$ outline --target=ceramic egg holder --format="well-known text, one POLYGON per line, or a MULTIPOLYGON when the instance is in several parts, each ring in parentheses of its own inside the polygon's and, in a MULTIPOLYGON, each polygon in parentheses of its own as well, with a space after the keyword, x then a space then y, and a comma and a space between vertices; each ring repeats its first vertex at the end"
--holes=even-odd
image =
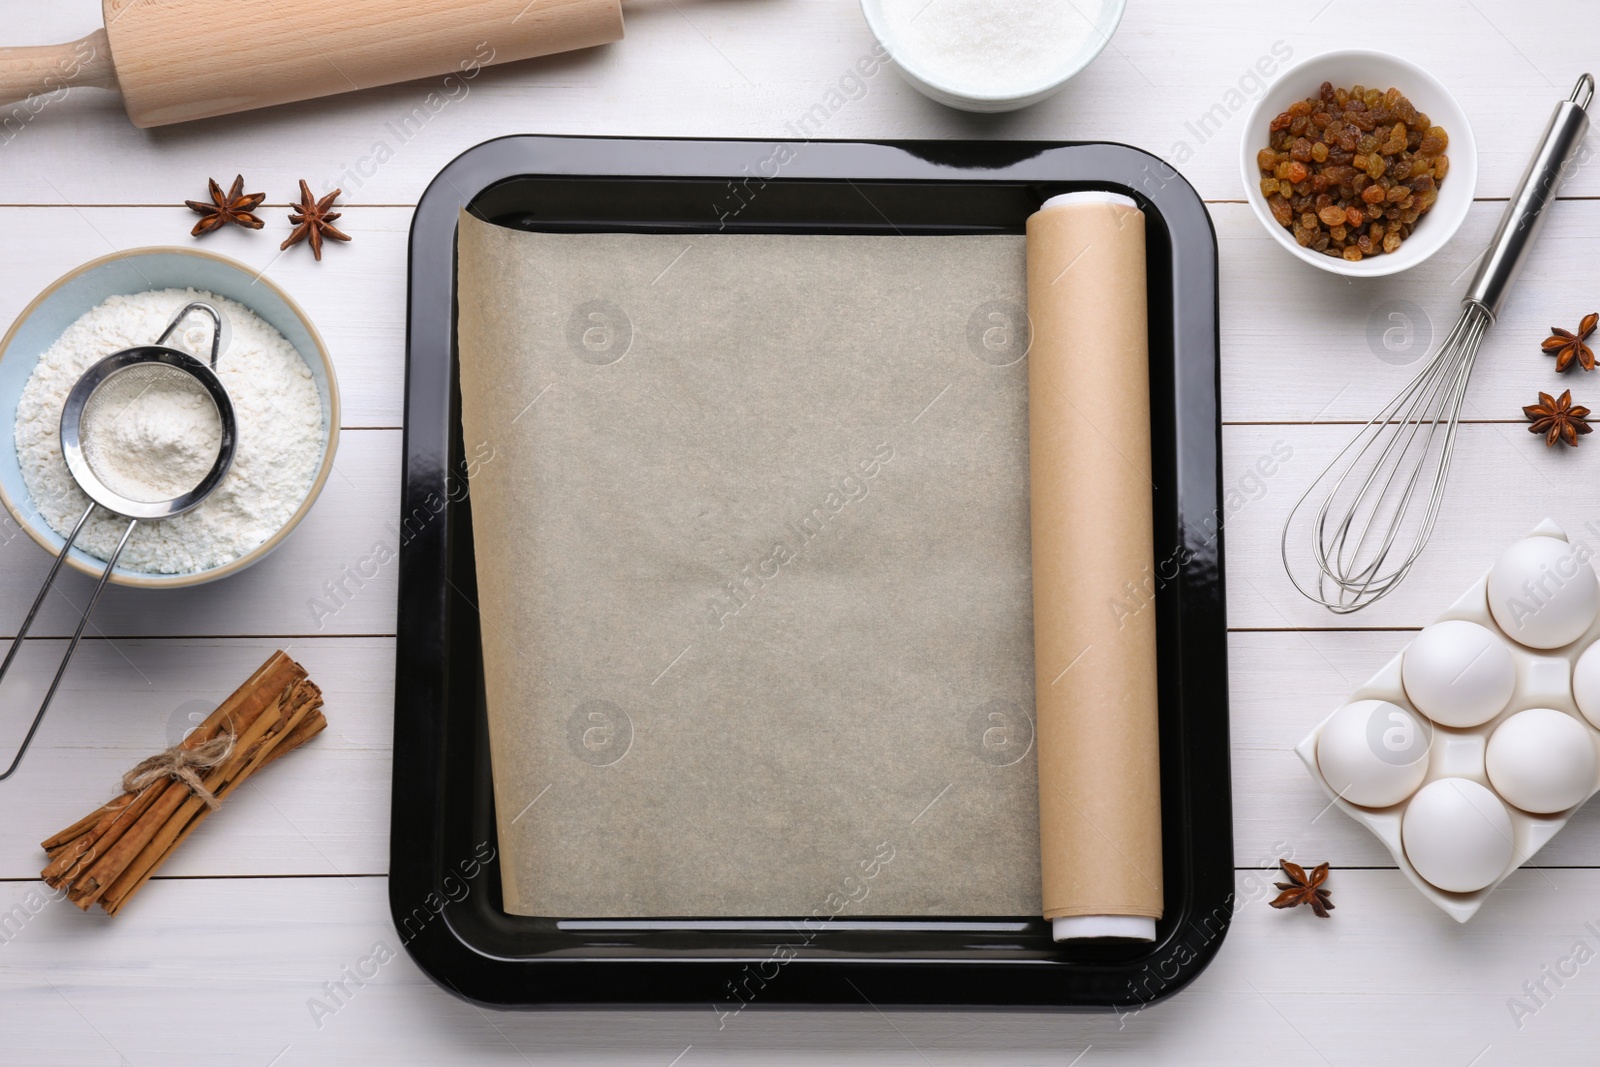
MULTIPOLYGON (((1486 771, 1486 752, 1491 735, 1501 723, 1522 710, 1551 708, 1576 718, 1600 753, 1600 732, 1584 715, 1575 700, 1572 681, 1575 667, 1582 654, 1600 638, 1600 615, 1594 619, 1580 637, 1557 649, 1541 649, 1524 646, 1507 635, 1488 607, 1488 572, 1435 621, 1461 619, 1481 625, 1505 643, 1514 662, 1516 681, 1507 705, 1486 722, 1467 728, 1450 728, 1430 719, 1408 698, 1402 679, 1403 650, 1353 693, 1294 749, 1334 804, 1371 831, 1389 850, 1399 868, 1423 894, 1459 922, 1465 922, 1481 907, 1490 892, 1555 836, 1577 809, 1600 788, 1598 773, 1581 801, 1555 814, 1534 814, 1517 808, 1496 791, 1486 771), (1473 892, 1447 892, 1428 882, 1408 859, 1401 832, 1406 806, 1428 784, 1447 777, 1464 778, 1482 785, 1502 801, 1510 818, 1512 845, 1510 861, 1492 882, 1473 892), (1318 766, 1318 741, 1327 725, 1347 704, 1367 699, 1387 701, 1423 718, 1433 730, 1423 782, 1400 802, 1380 808, 1358 806, 1340 797, 1318 766)), ((1568 541, 1564 530, 1547 518, 1530 533, 1568 541)))

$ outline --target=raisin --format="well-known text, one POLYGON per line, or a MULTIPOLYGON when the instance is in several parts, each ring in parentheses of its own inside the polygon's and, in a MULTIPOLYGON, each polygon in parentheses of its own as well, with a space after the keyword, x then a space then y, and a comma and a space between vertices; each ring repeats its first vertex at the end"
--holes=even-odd
POLYGON ((1266 146, 1257 152, 1260 188, 1277 223, 1290 231, 1300 246, 1351 260, 1395 251, 1436 201, 1439 183, 1448 172, 1448 137, 1395 88, 1385 90, 1357 85, 1347 91, 1324 81, 1315 96, 1294 102, 1270 121, 1266 146))

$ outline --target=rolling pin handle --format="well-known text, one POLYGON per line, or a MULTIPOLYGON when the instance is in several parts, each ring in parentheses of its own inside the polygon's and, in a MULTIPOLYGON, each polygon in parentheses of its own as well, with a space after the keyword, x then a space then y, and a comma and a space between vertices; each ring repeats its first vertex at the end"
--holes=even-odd
POLYGON ((116 89, 117 83, 107 35, 104 29, 98 29, 79 40, 56 45, 11 47, 0 48, 0 105, 23 101, 36 96, 59 93, 76 86, 116 89))

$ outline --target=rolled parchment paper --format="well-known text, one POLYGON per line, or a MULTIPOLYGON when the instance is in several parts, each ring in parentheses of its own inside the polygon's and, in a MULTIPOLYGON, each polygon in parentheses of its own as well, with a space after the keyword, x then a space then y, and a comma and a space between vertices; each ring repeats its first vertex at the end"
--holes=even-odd
POLYGON ((1152 940, 1163 906, 1157 699, 1155 609, 1147 591, 1153 564, 1145 218, 1131 198, 1089 191, 1049 199, 1027 222, 1027 288, 1032 337, 1028 360, 1032 566, 1043 916, 1052 920, 1054 938, 1115 937, 1152 940))

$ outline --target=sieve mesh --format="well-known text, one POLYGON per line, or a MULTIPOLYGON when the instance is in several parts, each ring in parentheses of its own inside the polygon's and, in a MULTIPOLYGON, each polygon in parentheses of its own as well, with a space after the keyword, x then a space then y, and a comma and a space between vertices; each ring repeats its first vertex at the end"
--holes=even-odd
POLYGON ((200 484, 217 459, 222 439, 222 421, 213 398, 198 378, 188 372, 163 363, 138 363, 108 376, 85 400, 79 431, 84 460, 96 478, 110 491, 138 503, 159 503, 183 496, 200 484))

